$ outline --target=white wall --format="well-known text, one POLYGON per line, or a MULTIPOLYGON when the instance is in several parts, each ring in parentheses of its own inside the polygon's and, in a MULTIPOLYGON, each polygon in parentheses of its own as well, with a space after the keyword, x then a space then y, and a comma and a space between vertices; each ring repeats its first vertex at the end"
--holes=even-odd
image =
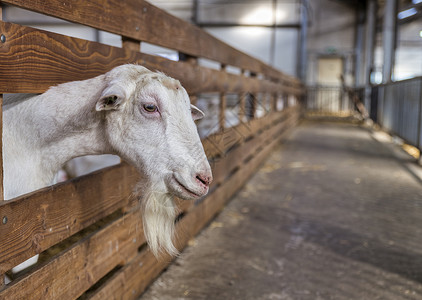
POLYGON ((395 58, 396 61, 393 73, 393 80, 400 80, 410 78, 417 76, 422 76, 422 39, 421 35, 422 27, 422 18, 406 24, 400 25, 398 32, 398 45, 395 58))
POLYGON ((235 26, 219 27, 204 27, 204 29, 219 39, 236 48, 288 74, 296 76, 299 29, 290 27, 277 28, 276 30, 269 26, 273 25, 275 19, 277 25, 290 25, 299 23, 300 1, 277 1, 275 16, 274 16, 273 3, 271 0, 263 0, 259 1, 237 1, 232 3, 220 1, 200 1, 198 12, 198 20, 199 24, 204 24, 211 23, 216 24, 220 23, 227 24, 227 23, 240 25, 244 24, 265 25, 268 27, 235 26))
POLYGON ((308 60, 307 85, 315 85, 318 81, 318 60, 323 57, 334 57, 343 59, 344 63, 344 74, 347 82, 351 85, 354 81, 354 68, 355 40, 355 31, 356 13, 354 8, 345 4, 338 3, 340 1, 320 0, 309 1, 311 7, 309 19, 311 25, 308 30, 308 60))
POLYGON ((205 30, 214 36, 232 46, 266 63, 271 65, 280 70, 292 76, 296 76, 297 53, 298 51, 297 47, 298 31, 295 29, 276 29, 275 48, 275 59, 271 59, 271 52, 270 48, 273 31, 273 28, 255 27, 224 27, 222 28, 205 28, 205 30))

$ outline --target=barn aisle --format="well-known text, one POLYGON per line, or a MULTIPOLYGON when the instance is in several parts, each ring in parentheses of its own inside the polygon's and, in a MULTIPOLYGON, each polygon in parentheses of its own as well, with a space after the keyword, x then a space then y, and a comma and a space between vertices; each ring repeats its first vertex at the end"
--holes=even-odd
POLYGON ((226 208, 185 250, 181 256, 146 292, 141 299, 310 299, 422 299, 422 183, 416 173, 419 169, 413 165, 410 157, 389 142, 376 139, 368 129, 353 124, 304 121, 273 154, 226 208))

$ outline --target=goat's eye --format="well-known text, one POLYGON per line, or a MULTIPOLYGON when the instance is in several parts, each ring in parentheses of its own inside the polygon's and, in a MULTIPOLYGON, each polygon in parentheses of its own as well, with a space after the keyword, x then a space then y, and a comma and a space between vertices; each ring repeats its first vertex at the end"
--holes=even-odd
POLYGON ((156 105, 152 104, 144 104, 143 107, 146 112, 151 113, 158 111, 158 107, 156 105))

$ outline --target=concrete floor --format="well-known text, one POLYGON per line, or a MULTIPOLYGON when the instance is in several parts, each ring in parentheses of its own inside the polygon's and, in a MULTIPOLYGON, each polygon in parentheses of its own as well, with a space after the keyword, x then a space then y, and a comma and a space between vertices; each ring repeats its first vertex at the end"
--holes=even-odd
POLYGON ((293 131, 286 141, 269 157, 267 161, 220 215, 185 250, 182 254, 142 296, 141 300, 160 299, 327 299, 422 299, 422 183, 416 173, 420 171, 409 156, 389 142, 379 139, 380 135, 356 125, 305 121, 293 131))

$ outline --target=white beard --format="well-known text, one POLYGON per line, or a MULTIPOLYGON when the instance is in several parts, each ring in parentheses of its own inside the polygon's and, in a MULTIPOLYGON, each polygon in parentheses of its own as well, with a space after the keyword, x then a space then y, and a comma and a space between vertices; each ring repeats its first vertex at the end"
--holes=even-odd
POLYGON ((143 191, 142 204, 142 214, 144 233, 149 246, 153 254, 157 257, 162 253, 166 252, 172 256, 178 255, 179 251, 173 245, 173 240, 175 229, 175 221, 177 214, 177 208, 173 200, 172 194, 161 192, 153 186, 147 188, 143 187, 141 190, 143 191))

